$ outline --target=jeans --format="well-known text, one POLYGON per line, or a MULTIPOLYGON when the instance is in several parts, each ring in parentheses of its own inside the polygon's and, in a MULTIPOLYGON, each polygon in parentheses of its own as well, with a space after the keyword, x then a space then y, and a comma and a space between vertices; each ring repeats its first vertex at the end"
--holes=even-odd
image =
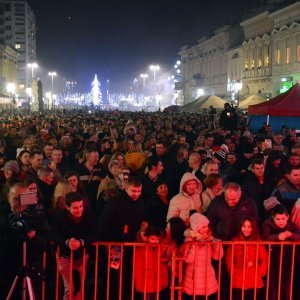
MULTIPOLYGON (((70 295, 70 258, 63 257, 59 257, 59 271, 63 279, 64 287, 64 295, 63 299, 68 300, 70 295)), ((83 257, 82 259, 74 260, 73 263, 73 267, 72 272, 77 271, 79 274, 80 281, 79 284, 79 288, 76 294, 74 288, 74 278, 73 274, 72 274, 73 288, 72 287, 73 292, 75 292, 72 298, 72 299, 77 300, 81 300, 82 298, 82 281, 83 283, 86 276, 86 270, 85 268, 85 273, 83 275, 83 257)), ((85 260, 86 258, 85 265, 86 267, 87 265, 88 255, 86 255, 85 260)))

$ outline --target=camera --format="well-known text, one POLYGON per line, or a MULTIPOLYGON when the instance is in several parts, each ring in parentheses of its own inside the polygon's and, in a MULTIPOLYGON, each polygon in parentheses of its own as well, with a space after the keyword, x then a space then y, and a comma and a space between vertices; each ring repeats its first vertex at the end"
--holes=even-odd
POLYGON ((44 209, 42 205, 38 203, 37 193, 28 193, 24 194, 20 194, 20 195, 17 201, 19 201, 19 207, 26 208, 12 213, 9 216, 9 223, 12 229, 17 231, 22 234, 26 234, 30 231, 35 229, 41 222, 44 219, 45 215, 44 209))

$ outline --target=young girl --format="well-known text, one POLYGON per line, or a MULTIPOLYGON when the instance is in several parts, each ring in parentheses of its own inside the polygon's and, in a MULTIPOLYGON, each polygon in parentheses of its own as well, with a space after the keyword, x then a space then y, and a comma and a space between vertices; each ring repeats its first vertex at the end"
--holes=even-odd
POLYGON ((208 226, 210 221, 203 215, 196 212, 190 216, 190 226, 185 233, 185 256, 184 256, 186 264, 183 276, 183 285, 182 290, 184 298, 182 299, 216 299, 216 294, 218 290, 218 284, 213 266, 212 267, 211 258, 218 260, 222 258, 223 254, 223 249, 221 244, 212 235, 211 231, 208 226))
POLYGON ((168 268, 166 263, 164 259, 162 258, 163 254, 163 250, 158 244, 160 243, 161 231, 153 226, 149 226, 145 231, 143 235, 145 245, 135 247, 134 273, 134 277, 135 287, 136 291, 141 295, 140 299, 153 300, 157 299, 157 294, 160 295, 161 291, 167 288, 168 284, 168 268))
MULTIPOLYGON (((263 278, 266 275, 268 258, 267 257, 267 252, 264 246, 253 243, 249 243, 245 244, 235 244, 228 247, 225 260, 226 262, 226 266, 231 278, 231 285, 233 289, 232 294, 232 299, 235 300, 242 299, 242 295, 244 292, 244 299, 247 300, 254 299, 254 293, 256 288, 256 299, 264 299, 262 293, 262 289, 264 285, 263 278)), ((240 223, 238 229, 238 234, 231 240, 236 241, 241 241, 246 242, 259 241, 260 239, 258 227, 256 220, 251 218, 245 218, 240 223)))

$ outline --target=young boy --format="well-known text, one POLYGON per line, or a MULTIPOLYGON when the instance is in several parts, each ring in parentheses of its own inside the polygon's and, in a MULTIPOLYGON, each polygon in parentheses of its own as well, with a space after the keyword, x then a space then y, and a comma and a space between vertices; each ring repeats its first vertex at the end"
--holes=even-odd
MULTIPOLYGON (((71 192, 66 195, 66 208, 57 215, 52 225, 52 237, 56 244, 60 247, 59 270, 64 282, 64 300, 70 298, 70 255, 73 250, 73 273, 76 272, 80 274, 80 283, 82 283, 85 276, 83 273, 83 248, 88 248, 96 239, 96 221, 90 210, 85 210, 83 206, 83 200, 81 195, 75 192, 71 192)), ((73 287, 72 289, 74 292, 72 299, 82 299, 82 285, 77 289, 77 294, 73 287)), ((88 254, 85 257, 85 265, 87 262, 88 254)))
POLYGON ((145 245, 139 246, 136 247, 135 256, 134 275, 135 287, 136 291, 140 294, 141 298, 140 299, 152 300, 156 299, 157 292, 160 296, 160 292, 166 288, 168 284, 168 269, 166 261, 163 260, 163 249, 158 244, 160 243, 161 231, 153 226, 149 226, 145 231, 143 235, 143 238, 145 242, 145 245), (161 263, 158 266, 158 261, 161 263), (144 299, 144 292, 146 296, 144 299))
MULTIPOLYGON (((269 300, 278 300, 278 290, 279 284, 281 289, 280 298, 281 300, 290 299, 290 295, 292 266, 292 245, 284 245, 282 248, 281 245, 271 245, 271 246, 270 271, 269 300), (280 263, 282 267, 280 273, 280 263)), ((283 205, 279 204, 270 210, 270 218, 263 223, 262 232, 262 239, 268 241, 300 241, 300 232, 296 225, 289 220, 289 216, 286 209, 283 205)), ((294 263, 297 262, 296 256, 294 263)), ((296 271, 296 265, 293 270, 296 271)))

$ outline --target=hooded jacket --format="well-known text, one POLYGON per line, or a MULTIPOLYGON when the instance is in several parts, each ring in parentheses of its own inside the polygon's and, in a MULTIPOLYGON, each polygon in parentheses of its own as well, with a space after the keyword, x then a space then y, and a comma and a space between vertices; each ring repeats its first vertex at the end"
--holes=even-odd
POLYGON ((201 207, 202 203, 200 195, 202 188, 202 184, 196 176, 191 173, 185 173, 182 178, 180 184, 179 194, 178 194, 171 199, 168 211, 167 217, 167 221, 173 217, 180 217, 188 226, 190 223, 189 216, 190 210, 195 210, 199 212, 201 211, 201 207), (187 181, 195 180, 197 184, 197 189, 193 195, 189 195, 183 191, 183 187, 187 181))

